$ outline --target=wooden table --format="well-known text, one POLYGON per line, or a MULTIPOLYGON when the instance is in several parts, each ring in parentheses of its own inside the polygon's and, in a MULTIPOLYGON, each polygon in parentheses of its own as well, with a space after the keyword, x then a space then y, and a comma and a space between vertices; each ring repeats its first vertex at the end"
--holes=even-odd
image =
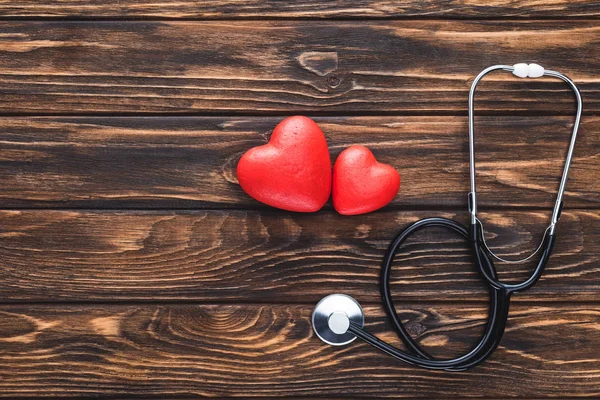
MULTIPOLYGON (((38 0, 0 0, 0 395, 7 397, 193 398, 199 396, 242 397, 525 397, 529 398, 600 396, 600 3, 591 1, 555 0, 546 2, 470 1, 278 1, 38 0), (364 305, 369 330, 400 346, 379 305, 378 279, 381 259, 391 238, 406 224, 426 216, 441 215, 465 222, 468 185, 467 91, 474 76, 490 64, 532 61, 572 76, 583 92, 585 109, 554 253, 544 276, 532 290, 514 297, 509 325, 499 350, 483 365, 464 373, 432 372, 404 365, 359 342, 338 349, 324 344, 313 335, 309 319, 315 302, 332 291, 350 294, 364 305), (235 180, 235 164, 244 150, 266 142, 273 127, 286 115, 311 115, 325 132, 334 159, 349 144, 367 144, 381 161, 394 165, 402 175, 402 190, 391 205, 375 213, 354 217, 338 216, 329 204, 317 214, 296 214, 265 207, 245 195, 235 180)), ((522 257, 536 247, 549 220, 575 109, 572 94, 564 84, 548 79, 530 82, 499 73, 488 77, 478 93, 477 144, 479 201, 490 245, 504 256, 522 257)), ((414 239, 395 265, 393 287, 400 313, 412 334, 437 357, 458 355, 474 344, 486 321, 487 293, 460 238, 431 230, 414 239)), ((498 265, 504 280, 518 280, 529 275, 530 265, 498 265)))

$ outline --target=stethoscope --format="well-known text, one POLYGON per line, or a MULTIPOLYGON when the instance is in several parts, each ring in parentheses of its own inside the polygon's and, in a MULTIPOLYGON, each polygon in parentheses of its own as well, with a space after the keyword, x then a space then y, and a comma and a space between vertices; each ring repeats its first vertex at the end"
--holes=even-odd
POLYGON ((469 111, 470 192, 468 196, 468 208, 470 215, 470 227, 468 228, 453 220, 437 217, 419 220, 406 228, 395 238, 388 250, 383 263, 380 288, 385 310, 399 336, 410 352, 402 351, 381 340, 363 329, 364 321, 363 310, 357 301, 349 296, 341 294, 333 294, 324 298, 316 305, 312 317, 313 328, 317 336, 326 343, 338 346, 348 344, 358 337, 371 345, 393 357, 408 363, 430 369, 453 371, 462 371, 479 364, 488 358, 499 344, 507 323, 510 299, 512 294, 526 290, 537 282, 544 270, 551 253, 555 239, 555 230, 563 205, 562 201, 571 162, 582 110, 582 99, 577 86, 566 76, 556 71, 546 70, 539 65, 519 63, 513 66, 503 65, 495 65, 485 69, 476 77, 471 86, 468 103, 469 111), (574 92, 577 102, 577 110, 563 172, 550 223, 545 232, 541 243, 532 254, 521 260, 505 260, 492 252, 485 242, 483 225, 477 216, 477 205, 475 173, 474 126, 474 97, 476 88, 481 79, 489 73, 497 70, 509 71, 521 78, 537 78, 543 76, 556 77, 567 83, 574 92), (463 236, 470 243, 474 260, 489 288, 490 304, 485 331, 479 342, 467 354, 453 359, 443 360, 435 359, 419 346, 407 331, 398 316, 390 291, 390 273, 393 260, 400 247, 411 234, 427 227, 445 227, 463 236), (536 268, 528 279, 518 284, 503 283, 498 279, 492 258, 505 262, 518 263, 527 261, 541 250, 541 255, 536 268))

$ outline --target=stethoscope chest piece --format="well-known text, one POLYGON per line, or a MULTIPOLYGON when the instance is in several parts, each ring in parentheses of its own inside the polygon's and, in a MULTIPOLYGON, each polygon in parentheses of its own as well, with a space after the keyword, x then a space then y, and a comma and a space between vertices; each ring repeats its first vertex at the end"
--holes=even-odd
POLYGON ((364 327, 364 316, 363 311, 359 303, 351 297, 343 294, 333 294, 325 297, 317 304, 313 312, 312 319, 312 326, 317 336, 323 341, 331 345, 341 346, 350 343, 356 339, 356 336, 348 330, 351 321, 361 327, 364 327))

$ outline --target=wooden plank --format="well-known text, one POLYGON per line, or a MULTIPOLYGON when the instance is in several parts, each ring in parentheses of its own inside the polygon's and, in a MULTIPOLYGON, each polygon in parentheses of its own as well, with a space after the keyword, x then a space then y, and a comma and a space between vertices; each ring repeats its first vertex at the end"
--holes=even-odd
POLYGON ((185 0, 174 2, 165 2, 161 0, 67 0, 53 1, 45 0, 33 2, 25 0, 1 0, 0 5, 0 17, 83 18, 189 18, 212 19, 257 18, 398 18, 410 17, 449 18, 551 17, 561 18, 570 17, 600 17, 600 7, 598 3, 585 0, 557 0, 541 2, 516 2, 508 0, 496 0, 479 3, 463 0, 438 1, 432 0, 409 1, 405 0, 391 2, 380 0, 343 0, 334 2, 321 0, 310 0, 301 2, 269 0, 250 0, 246 1, 226 0, 213 1, 185 0))
MULTIPOLYGON (((190 118, 84 118, 0 118, 0 207, 169 208, 201 208, 206 207, 265 208, 241 190, 234 175, 239 156, 251 147, 266 143, 270 131, 282 118, 216 117, 190 118)), ((316 119, 326 134, 333 160, 346 147, 353 144, 363 144, 371 148, 380 161, 391 164, 398 169, 402 177, 401 192, 387 209, 411 207, 451 207, 466 208, 466 195, 469 191, 467 117, 326 117, 316 119)), ((562 172, 572 121, 570 117, 482 117, 477 120, 477 178, 480 207, 512 206, 552 207, 562 172)), ((585 117, 578 140, 565 198, 566 207, 597 207, 600 202, 600 184, 596 173, 600 168, 600 117, 585 117)))
MULTIPOLYGON (((358 22, 352 21, 106 22, 6 22, 0 24, 0 112, 7 114, 86 113, 298 113, 302 112, 341 113, 465 114, 469 82, 484 68, 496 63, 537 62, 570 75, 582 88, 588 115, 598 112, 600 104, 597 49, 600 41, 600 28, 596 21, 411 21, 358 22)), ((481 86, 478 96, 479 113, 526 112, 573 114, 573 95, 563 82, 540 80, 527 83, 508 74, 498 73, 481 86)))
MULTIPOLYGON (((327 212, 305 215, 277 212, 236 211, 160 212, 4 211, 0 213, 0 298, 6 301, 149 301, 292 302, 315 303, 325 295, 334 292, 348 293, 364 303, 380 302, 379 278, 382 259, 392 238, 407 224, 424 217, 440 215, 466 222, 466 211, 458 214, 433 211, 407 212, 382 212, 350 218, 327 212)), ((394 293, 399 301, 487 301, 487 291, 472 263, 470 250, 460 237, 439 229, 422 231, 406 245, 405 252, 397 256, 392 276, 394 293)), ((515 301, 600 301, 600 281, 596 278, 600 261, 600 211, 565 211, 557 229, 557 241, 545 274, 534 289, 514 296, 515 301)), ((486 226, 489 245, 501 254, 514 259, 524 257, 536 247, 549 220, 548 211, 507 211, 480 214, 486 226)), ((534 264, 508 265, 498 263, 498 269, 504 281, 520 281, 528 277, 534 264)))
MULTIPOLYGON (((503 396, 538 397, 562 395, 567 389, 570 396, 600 396, 600 375, 597 349, 600 344, 600 307, 596 304, 538 306, 522 305, 513 306, 508 328, 500 348, 485 364, 467 372, 455 373, 426 371, 398 362, 360 342, 341 348, 325 345, 313 334, 310 322, 311 306, 249 305, 65 306, 13 305, 0 307, 0 359, 4 367, 0 371, 0 389, 5 396, 41 395, 74 397, 99 395, 156 397, 175 396, 297 396, 310 395, 373 398, 440 397, 464 395, 468 387, 470 396, 497 398, 503 396)), ((483 327, 486 310, 484 306, 419 304, 408 304, 401 315, 415 336, 436 356, 446 357, 459 355, 476 342, 483 327)), ((393 343, 399 343, 378 307, 366 307, 367 324, 370 331, 393 343)))

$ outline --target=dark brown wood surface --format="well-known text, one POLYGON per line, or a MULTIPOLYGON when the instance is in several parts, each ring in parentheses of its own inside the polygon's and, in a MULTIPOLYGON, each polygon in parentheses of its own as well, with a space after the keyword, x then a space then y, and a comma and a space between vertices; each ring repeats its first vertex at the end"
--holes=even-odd
MULTIPOLYGON (((295 1, 0 0, 0 398, 195 398, 199 397, 272 398, 566 398, 600 396, 600 83, 600 5, 591 1, 335 1, 295 1), (529 291, 514 296, 509 324, 501 346, 486 364, 462 373, 432 372, 402 364, 359 342, 338 349, 321 343, 312 332, 310 316, 315 303, 325 295, 339 291, 356 297, 365 307, 368 329, 387 341, 402 347, 385 317, 379 301, 379 275, 382 258, 392 237, 411 221, 436 214, 467 223, 468 161, 467 94, 474 75, 491 64, 533 61, 570 75, 582 90, 585 108, 553 254, 543 278, 529 291), (246 149, 266 142, 274 126, 285 116, 301 113, 314 118, 324 130, 333 159, 349 144, 363 144, 402 173, 402 189, 391 205, 375 213, 353 217, 338 216, 329 203, 317 214, 295 214, 269 208, 245 196, 235 177, 235 164, 246 149)), ((545 79, 528 82, 500 73, 487 77, 477 92, 477 160, 479 203, 490 246, 504 257, 523 257, 536 247, 550 218, 573 119, 573 95, 563 83, 545 79)), ((485 323, 488 291, 473 267, 465 241, 442 230, 434 229, 418 233, 395 260, 391 288, 409 332, 437 357, 457 356, 475 345, 485 323)), ((504 281, 524 280, 534 266, 497 264, 504 281)))
MULTIPOLYGON (((248 148, 265 143, 273 127, 280 121, 282 117, 194 117, 176 118, 54 117, 42 118, 20 117, 0 119, 0 138, 4 163, 0 164, 0 204, 7 207, 195 208, 212 207, 241 208, 265 208, 245 194, 236 182, 235 167, 239 158, 248 148)), ((326 117, 316 118, 326 135, 333 160, 345 148, 353 144, 362 144, 371 148, 380 161, 391 164, 401 172, 402 191, 388 208, 420 207, 456 207, 463 209, 469 187, 467 117, 385 117, 326 117)), ((552 208, 558 187, 573 117, 507 117, 478 117, 476 130, 479 204, 484 207, 510 206, 552 208)), ((565 199, 569 207, 584 208, 600 204, 600 181, 589 171, 600 170, 600 117, 587 117, 581 130, 565 199)))
MULTIPOLYGON (((210 301, 242 302, 246 301, 284 303, 290 302, 315 303, 326 294, 340 290, 365 302, 379 302, 379 274, 381 261, 390 240, 404 226, 421 218, 438 215, 466 222, 466 212, 453 213, 430 210, 415 212, 381 212, 350 218, 326 211, 311 215, 286 214, 279 211, 171 211, 167 212, 131 211, 7 211, 0 214, 0 258, 4 261, 0 274, 0 296, 11 301, 44 301, 50 293, 54 301, 125 301, 129 300, 210 301)), ((487 292, 472 264, 467 244, 460 238, 437 228, 416 235, 406 246, 407 254, 398 256, 393 275, 393 284, 399 300, 462 300, 487 301, 487 292)), ((565 298, 581 301, 596 301, 600 290, 599 272, 600 246, 600 210, 565 211, 557 230, 558 240, 546 273, 538 285, 529 291, 515 296, 514 300, 562 302, 565 298)), ((523 258, 536 247, 549 220, 549 213, 542 211, 499 211, 480 215, 486 224, 490 246, 506 257, 523 258)), ((533 267, 532 263, 520 265, 499 265, 500 276, 508 281, 523 280, 533 267)))
POLYGON ((162 0, 38 0, 34 3, 27 0, 1 0, 0 5, 0 17, 25 18, 150 18, 180 19, 187 18, 210 19, 269 18, 287 19, 294 18, 401 18, 406 17, 441 18, 496 18, 503 17, 524 18, 531 17, 578 18, 597 18, 600 14, 600 5, 595 1, 577 0, 527 1, 495 0, 478 2, 466 0, 400 0, 396 1, 374 0, 340 0, 336 1, 316 0, 296 1, 258 0, 217 0, 213 1, 195 0, 182 0, 170 2, 162 0))
MULTIPOLYGON (((310 322, 312 305, 162 305, 150 304, 126 306, 70 306, 30 305, 2 307, 0 323, 3 368, 0 372, 0 391, 17 395, 38 395, 42 385, 45 396, 80 395, 94 396, 109 393, 126 393, 145 398, 180 396, 286 396, 354 396, 362 398, 401 397, 444 397, 450 392, 497 398, 501 396, 559 396, 567 390, 570 395, 600 395, 594 349, 600 339, 598 304, 574 304, 553 306, 515 305, 512 309, 512 321, 502 345, 486 364, 472 371, 450 374, 446 372, 420 370, 386 357, 366 344, 357 343, 341 348, 324 345, 314 337, 310 322)), ((406 304, 401 315, 413 335, 436 356, 447 357, 460 354, 476 343, 485 322, 486 306, 430 304, 406 304)), ((379 307, 365 307, 371 330, 386 340, 398 342, 379 307)))
MULTIPOLYGON (((600 27, 595 20, 553 21, 438 21, 434 20, 386 21, 268 21, 177 22, 153 21, 121 22, 0 22, 0 112, 41 114, 156 113, 204 114, 327 113, 348 114, 369 113, 430 114, 465 114, 465 98, 475 71, 500 62, 535 61, 576 77, 585 98, 587 114, 597 114, 600 107, 600 79, 597 75, 600 63, 596 56, 600 41, 600 27)), ((498 73, 482 84, 478 93, 478 110, 484 114, 533 112, 572 115, 573 95, 564 83, 545 79, 529 83, 498 73)))

